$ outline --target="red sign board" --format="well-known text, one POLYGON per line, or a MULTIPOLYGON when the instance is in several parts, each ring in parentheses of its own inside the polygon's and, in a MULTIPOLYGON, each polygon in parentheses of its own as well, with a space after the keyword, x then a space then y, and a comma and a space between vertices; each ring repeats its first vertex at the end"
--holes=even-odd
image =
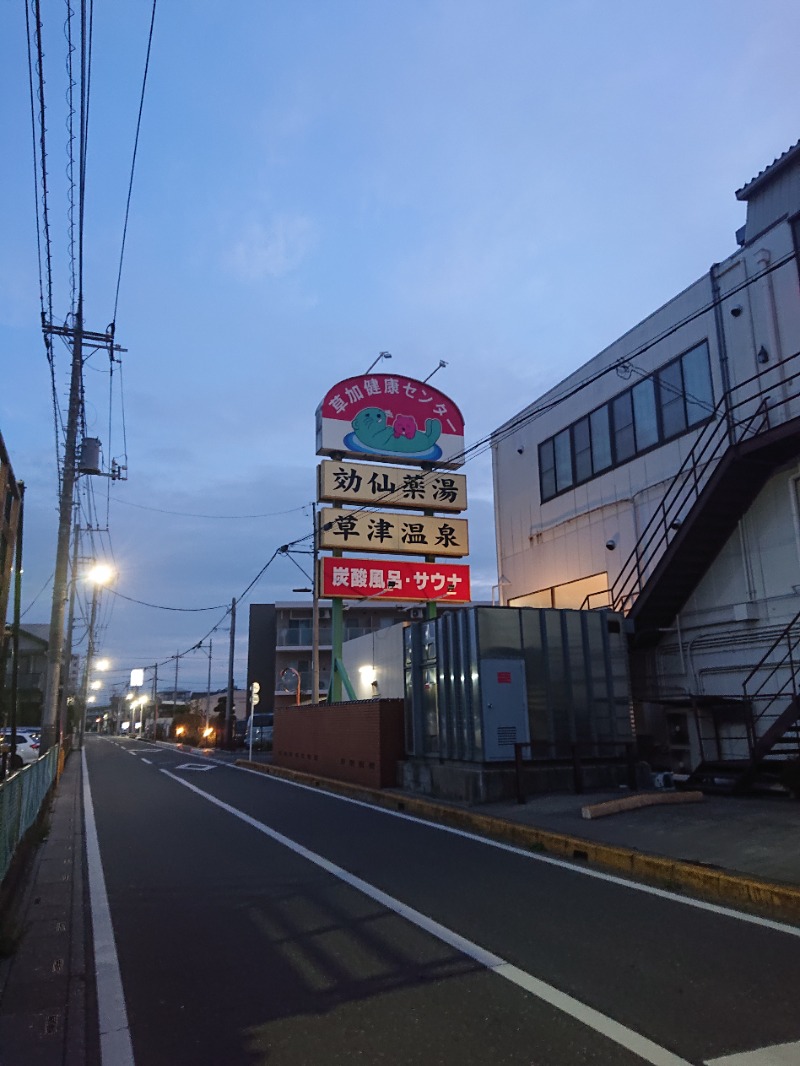
POLYGON ((458 407, 449 397, 424 382, 396 375, 374 374, 344 379, 328 391, 316 412, 317 454, 342 456, 412 464, 433 463, 439 466, 457 466, 463 464, 464 436, 464 420, 458 407))
POLYGON ((377 599, 389 601, 466 603, 471 600, 469 567, 463 564, 414 562, 392 560, 324 557, 320 562, 320 596, 324 598, 377 599))

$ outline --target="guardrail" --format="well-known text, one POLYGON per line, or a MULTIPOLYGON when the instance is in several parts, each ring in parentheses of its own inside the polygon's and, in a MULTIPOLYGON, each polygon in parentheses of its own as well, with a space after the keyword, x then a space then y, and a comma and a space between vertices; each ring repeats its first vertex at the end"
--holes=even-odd
POLYGON ((0 883, 5 878, 20 842, 36 820, 57 775, 61 749, 55 744, 44 756, 15 772, 0 783, 0 883))

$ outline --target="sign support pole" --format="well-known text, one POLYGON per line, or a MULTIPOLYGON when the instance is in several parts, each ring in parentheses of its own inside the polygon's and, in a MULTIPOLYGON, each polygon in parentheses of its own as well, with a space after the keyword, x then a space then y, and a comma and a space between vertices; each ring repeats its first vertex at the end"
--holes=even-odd
MULTIPOLYGON (((342 662, 344 621, 343 612, 343 600, 340 596, 332 599, 331 623, 332 627, 331 674, 330 686, 331 702, 336 703, 341 702, 342 696, 342 679, 336 664, 342 662)), ((341 550, 334 549, 333 558, 341 558, 341 550)))

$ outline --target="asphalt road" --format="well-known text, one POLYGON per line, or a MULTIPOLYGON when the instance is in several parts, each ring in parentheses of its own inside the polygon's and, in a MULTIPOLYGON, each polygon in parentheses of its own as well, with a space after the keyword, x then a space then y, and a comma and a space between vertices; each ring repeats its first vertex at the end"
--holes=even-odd
MULTIPOLYGON (((95 925, 101 1031, 106 1030, 104 1066, 237 1066, 247 1064, 518 1064, 522 1066, 626 1066, 643 1062, 667 1066, 789 1066, 800 1063, 800 931, 688 901, 544 857, 513 849, 198 756, 136 741, 87 738, 88 779, 116 952, 106 943, 100 918, 95 925), (115 995, 113 970, 118 963, 123 995, 115 995), (127 1028, 131 1051, 119 1050, 127 1028)), ((101 894, 89 847, 93 911, 101 894)))

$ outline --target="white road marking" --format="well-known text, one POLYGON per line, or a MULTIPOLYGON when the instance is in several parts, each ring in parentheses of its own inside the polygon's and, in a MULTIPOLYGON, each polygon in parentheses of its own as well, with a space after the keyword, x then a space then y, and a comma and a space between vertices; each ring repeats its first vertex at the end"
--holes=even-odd
POLYGON ((142 757, 140 761, 149 765, 152 765, 152 760, 148 759, 149 758, 142 757))
POLYGON ((97 1003, 98 1009, 101 1061, 103 1066, 134 1066, 134 1061, 128 1019, 99 846, 88 774, 87 758, 85 748, 82 755, 84 814, 90 901, 94 947, 97 1003))
POLYGON ((760 1049, 753 1051, 729 1055, 706 1061, 706 1066, 797 1066, 800 1061, 800 1042, 793 1042, 760 1049))
MULTIPOLYGON (((238 771, 256 775, 261 779, 312 792, 345 803, 355 805, 386 816, 408 821, 436 830, 517 855, 531 861, 547 864, 568 870, 578 875, 597 879, 683 905, 706 911, 788 935, 800 938, 800 927, 791 926, 772 920, 705 901, 678 894, 650 885, 634 881, 596 869, 589 868, 561 859, 525 849, 473 833, 429 820, 419 816, 383 807, 308 785, 231 764, 225 764, 238 771)), ((800 1066, 799 1060, 791 1066, 800 1066)))
POLYGON ((160 772, 230 814, 357 890, 389 910, 412 923, 484 967, 637 1055, 652 1066, 692 1066, 689 1062, 588 1006, 511 964, 379 889, 243 812, 207 793, 163 768, 160 772))
POLYGON ((201 765, 194 763, 183 763, 174 768, 180 770, 185 770, 199 772, 207 772, 216 768, 212 765, 201 765))

